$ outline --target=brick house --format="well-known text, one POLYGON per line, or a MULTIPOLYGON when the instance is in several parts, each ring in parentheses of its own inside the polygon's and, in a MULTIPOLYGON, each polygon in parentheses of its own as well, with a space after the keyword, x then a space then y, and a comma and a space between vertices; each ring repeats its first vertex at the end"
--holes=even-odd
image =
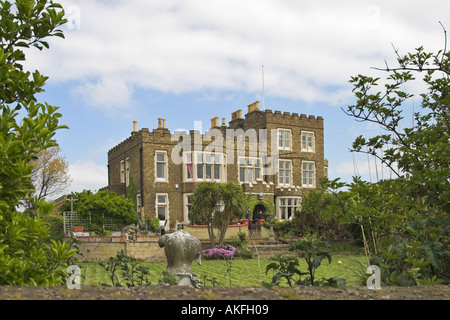
MULTIPOLYGON (((170 132, 166 125, 166 119, 158 119, 158 127, 150 132, 148 128, 137 129, 137 121, 134 121, 132 135, 108 152, 108 190, 126 195, 131 180, 134 184, 136 189, 137 213, 150 219, 157 215, 163 221, 189 223, 188 214, 192 195, 197 184, 202 181, 236 182, 241 185, 245 193, 258 195, 262 200, 272 200, 275 205, 276 220, 290 219, 295 209, 300 207, 302 195, 317 186, 320 179, 327 175, 327 161, 324 157, 324 135, 323 118, 269 110, 259 110, 259 101, 248 105, 248 112, 242 118, 242 110, 233 111, 231 121, 226 125, 224 117, 220 126, 218 117, 211 119, 211 128, 202 134, 198 129, 187 132, 170 132)), ((254 212, 265 209, 262 207, 256 207, 254 212)))

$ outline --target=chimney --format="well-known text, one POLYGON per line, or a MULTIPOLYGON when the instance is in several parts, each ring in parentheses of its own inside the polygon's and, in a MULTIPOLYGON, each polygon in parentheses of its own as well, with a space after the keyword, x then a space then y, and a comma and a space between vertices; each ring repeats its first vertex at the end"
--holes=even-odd
POLYGON ((166 128, 166 119, 165 118, 161 119, 163 120, 163 128, 166 128))
POLYGON ((158 129, 162 128, 162 118, 158 118, 158 129))
POLYGON ((211 128, 218 127, 218 118, 217 116, 213 118, 211 120, 211 128))
POLYGON ((232 113, 232 120, 239 119, 243 118, 242 117, 242 110, 240 109, 232 113))
POLYGON ((248 105, 248 113, 255 111, 258 111, 259 109, 259 101, 257 101, 253 103, 248 105))
POLYGON ((226 126, 226 118, 223 117, 222 120, 222 126, 226 126))
POLYGON ((133 132, 137 132, 137 121, 133 121, 133 132))

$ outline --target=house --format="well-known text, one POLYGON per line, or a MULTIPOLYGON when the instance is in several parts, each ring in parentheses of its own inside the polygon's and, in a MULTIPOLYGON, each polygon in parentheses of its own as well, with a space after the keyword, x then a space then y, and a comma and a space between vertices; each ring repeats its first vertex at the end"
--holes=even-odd
MULTIPOLYGON (((272 200, 275 205, 276 220, 290 219, 296 209, 300 207, 302 195, 318 186, 320 179, 327 175, 327 161, 324 157, 324 133, 323 118, 301 114, 259 109, 259 101, 248 105, 247 113, 242 117, 242 109, 232 113, 231 121, 227 124, 224 117, 220 126, 218 117, 211 119, 211 128, 202 133, 198 129, 187 132, 170 132, 166 125, 166 119, 159 118, 157 128, 151 131, 147 128, 137 129, 137 121, 133 121, 133 130, 128 138, 108 151, 108 190, 125 195, 132 182, 136 190, 137 211, 142 221, 157 216, 164 222, 188 224, 192 195, 197 184, 203 181, 216 181, 220 183, 233 181, 241 185, 245 193, 258 195, 262 200, 272 200)), ((265 209, 257 207, 254 212, 265 209)))

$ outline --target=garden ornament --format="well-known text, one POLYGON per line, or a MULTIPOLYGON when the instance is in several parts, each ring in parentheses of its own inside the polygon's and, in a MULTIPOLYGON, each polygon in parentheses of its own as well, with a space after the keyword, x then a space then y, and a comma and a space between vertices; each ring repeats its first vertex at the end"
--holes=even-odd
POLYGON ((174 274, 180 278, 178 285, 185 285, 195 287, 200 287, 200 278, 192 272, 191 267, 192 262, 195 261, 201 266, 201 244, 199 240, 183 230, 180 230, 173 233, 162 235, 158 241, 158 245, 162 248, 163 246, 167 260, 167 266, 165 271, 169 274, 174 274))

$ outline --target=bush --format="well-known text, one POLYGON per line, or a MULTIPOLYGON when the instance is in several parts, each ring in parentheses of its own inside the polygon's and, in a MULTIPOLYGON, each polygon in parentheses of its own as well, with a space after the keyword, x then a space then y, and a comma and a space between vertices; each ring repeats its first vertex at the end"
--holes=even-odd
POLYGON ((19 212, 11 211, 6 211, 0 218, 0 285, 22 285, 49 286, 62 285, 67 276, 66 270, 68 265, 67 261, 74 255, 76 250, 69 250, 69 245, 64 242, 50 240, 50 244, 47 244, 48 232, 48 225, 39 218, 31 218, 19 212))
POLYGON ((52 215, 45 218, 45 222, 47 222, 49 226, 49 239, 52 239, 56 241, 63 241, 64 239, 64 226, 63 217, 59 216, 52 215))
POLYGON ((156 215, 154 218, 150 220, 150 230, 153 232, 155 232, 159 225, 160 221, 160 220, 156 215))

